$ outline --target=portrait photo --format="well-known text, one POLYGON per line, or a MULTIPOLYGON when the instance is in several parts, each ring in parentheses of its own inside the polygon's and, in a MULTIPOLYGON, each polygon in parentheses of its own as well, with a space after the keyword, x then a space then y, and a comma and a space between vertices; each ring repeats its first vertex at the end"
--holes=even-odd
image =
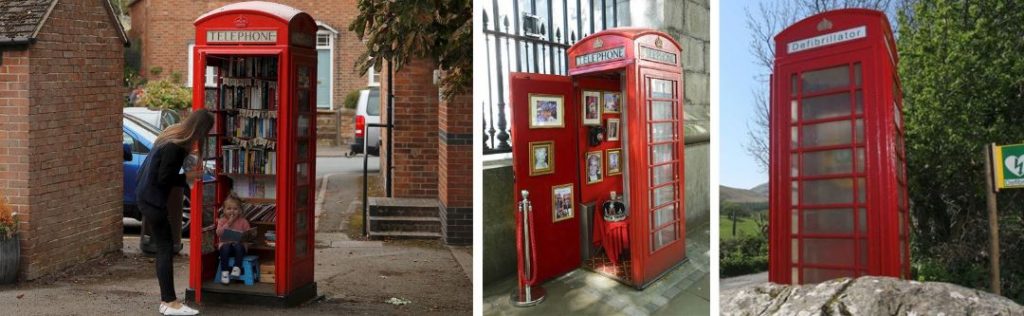
POLYGON ((607 159, 607 175, 617 175, 622 173, 621 149, 608 149, 606 153, 607 159))
POLYGON ((529 143, 530 163, 530 176, 549 174, 554 173, 553 146, 553 142, 549 141, 543 142, 533 142, 529 143))
POLYGON ((621 94, 617 92, 604 92, 603 95, 604 104, 603 109, 604 113, 621 113, 621 94))
POLYGON ((557 222, 573 218, 574 215, 573 186, 571 183, 553 187, 552 191, 553 211, 553 222, 557 222))
POLYGON ((583 91, 583 125, 601 125, 601 91, 583 91))
POLYGON ((563 96, 551 95, 530 94, 529 98, 530 114, 530 128, 559 128, 564 127, 564 100, 563 96))
POLYGON ((603 153, 604 152, 600 151, 587 152, 585 158, 587 174, 586 176, 588 184, 597 183, 603 181, 603 153))
POLYGON ((606 133, 608 141, 618 141, 620 138, 620 119, 616 118, 610 118, 607 120, 606 133))

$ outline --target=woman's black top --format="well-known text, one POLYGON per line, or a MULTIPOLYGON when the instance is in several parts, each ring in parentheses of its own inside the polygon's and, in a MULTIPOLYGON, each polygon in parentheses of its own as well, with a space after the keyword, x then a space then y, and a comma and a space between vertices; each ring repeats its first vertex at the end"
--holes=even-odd
MULTIPOLYGON (((139 204, 146 204, 147 208, 167 211, 167 200, 172 187, 187 187, 185 175, 179 173, 188 154, 186 149, 173 143, 166 143, 158 146, 148 154, 138 174, 136 190, 136 196, 139 204)), ((145 211, 146 207, 140 207, 145 211)))

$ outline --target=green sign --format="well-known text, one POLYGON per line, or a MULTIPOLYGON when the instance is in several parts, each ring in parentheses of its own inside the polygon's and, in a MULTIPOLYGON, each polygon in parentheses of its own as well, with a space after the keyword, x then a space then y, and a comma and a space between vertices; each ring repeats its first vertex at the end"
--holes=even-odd
POLYGON ((1024 144, 995 146, 993 154, 996 174, 996 183, 997 189, 1001 189, 1024 188, 1024 144))

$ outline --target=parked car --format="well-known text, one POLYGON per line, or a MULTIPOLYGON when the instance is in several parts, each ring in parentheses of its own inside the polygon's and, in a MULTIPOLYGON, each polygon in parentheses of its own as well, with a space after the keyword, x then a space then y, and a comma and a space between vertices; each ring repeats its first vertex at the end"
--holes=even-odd
POLYGON ((177 112, 170 110, 153 110, 143 107, 128 107, 124 109, 124 114, 132 117, 150 125, 160 132, 167 127, 181 121, 181 117, 177 112))
POLYGON ((363 147, 365 142, 367 148, 367 152, 372 155, 379 155, 380 143, 380 128, 367 128, 368 124, 376 124, 380 122, 380 91, 378 87, 369 87, 371 88, 361 90, 354 117, 355 123, 354 133, 355 135, 354 141, 350 148, 353 153, 363 153, 363 147))
MULTIPOLYGON (((156 139, 162 129, 150 123, 156 122, 165 127, 175 124, 179 118, 175 112, 172 122, 161 119, 157 121, 144 121, 137 116, 152 118, 157 117, 170 117, 162 114, 170 111, 157 111, 141 108, 149 113, 136 110, 134 114, 125 113, 123 117, 123 143, 126 151, 124 163, 123 201, 124 217, 142 221, 142 216, 139 210, 135 193, 138 173, 147 156, 152 149, 156 139)), ((182 236, 188 236, 190 223, 190 194, 185 194, 183 204, 183 213, 182 236)), ((154 252, 152 246, 148 244, 144 228, 140 242, 143 251, 154 252)), ((208 173, 204 175, 204 180, 208 181, 213 179, 213 175, 208 173)), ((181 243, 175 245, 176 250, 180 250, 181 243)))

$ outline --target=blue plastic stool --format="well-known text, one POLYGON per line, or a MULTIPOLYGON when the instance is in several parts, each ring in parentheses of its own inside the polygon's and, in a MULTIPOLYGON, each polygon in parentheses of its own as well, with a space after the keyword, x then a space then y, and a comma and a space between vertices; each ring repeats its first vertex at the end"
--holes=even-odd
MULTIPOLYGON (((259 270, 258 256, 252 255, 247 255, 243 257, 242 264, 242 272, 238 277, 229 275, 229 280, 240 280, 244 281, 244 284, 250 286, 259 280, 260 271, 259 270)), ((220 278, 222 270, 219 261, 217 265, 217 270, 214 277, 214 282, 220 282, 220 278)), ((234 257, 228 257, 228 266, 234 266, 234 257)))

